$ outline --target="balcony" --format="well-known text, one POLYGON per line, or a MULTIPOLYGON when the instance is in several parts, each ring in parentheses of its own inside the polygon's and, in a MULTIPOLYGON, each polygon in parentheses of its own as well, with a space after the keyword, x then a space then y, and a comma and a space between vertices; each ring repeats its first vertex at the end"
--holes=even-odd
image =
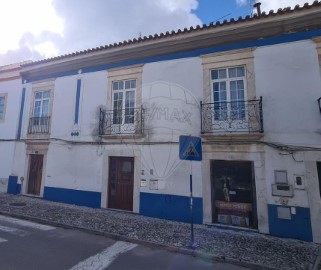
POLYGON ((33 117, 29 119, 28 135, 29 134, 44 134, 49 133, 49 131, 50 117, 33 117))
POLYGON ((144 110, 142 106, 138 108, 119 109, 109 110, 104 110, 100 109, 99 128, 99 135, 139 135, 143 134, 144 122, 144 110))
POLYGON ((262 97, 258 100, 239 101, 227 102, 205 103, 201 103, 201 130, 202 134, 226 134, 233 133, 240 134, 263 133, 263 122, 262 101, 262 97))

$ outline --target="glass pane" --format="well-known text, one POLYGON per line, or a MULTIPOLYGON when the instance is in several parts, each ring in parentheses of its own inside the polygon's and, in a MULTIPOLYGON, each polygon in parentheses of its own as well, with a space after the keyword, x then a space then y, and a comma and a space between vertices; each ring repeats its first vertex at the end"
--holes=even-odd
POLYGON ((238 100, 244 100, 244 91, 243 90, 239 90, 238 93, 238 100))
POLYGON ((41 101, 35 101, 34 113, 34 117, 40 117, 40 111, 41 105, 41 101))
POLYGON ((50 91, 44 91, 43 94, 43 98, 50 98, 50 91))
POLYGON ((237 72, 236 68, 229 68, 229 77, 231 78, 235 78, 237 76, 237 72))
POLYGON ((4 97, 0 97, 0 106, 3 105, 4 105, 4 97))
POLYGON ((113 88, 112 86, 113 90, 118 90, 119 89, 119 85, 117 81, 115 82, 113 82, 113 88))
POLYGON ((243 90, 244 88, 244 81, 242 80, 238 80, 237 83, 237 89, 239 90, 243 90))
POLYGON ((231 97, 231 101, 237 100, 237 91, 231 91, 230 93, 231 97))
POLYGON ((214 92, 218 92, 219 90, 219 83, 215 82, 214 84, 213 82, 213 90, 214 92))
POLYGON ((130 82, 131 81, 127 80, 125 82, 125 89, 130 89, 130 82))
POLYGON ((42 108, 42 112, 41 116, 48 116, 49 114, 49 100, 44 100, 43 103, 42 108))
POLYGON ((119 90, 125 89, 124 88, 124 82, 123 81, 119 81, 119 90))
POLYGON ((35 92, 35 99, 42 99, 42 92, 35 92))
POLYGON ((135 91, 127 91, 126 94, 126 98, 131 99, 133 100, 135 97, 135 91))
POLYGON ((237 70, 237 75, 238 77, 242 77, 245 76, 245 71, 244 67, 238 67, 237 70))
POLYGON ((211 70, 211 79, 214 80, 218 79, 218 70, 211 70))
POLYGON ((219 101, 219 92, 214 92, 214 102, 219 101))
POLYGON ((227 100, 227 96, 226 91, 222 91, 220 97, 221 95, 221 101, 226 101, 227 100))
POLYGON ((230 89, 231 91, 236 90, 237 90, 237 82, 235 81, 231 81, 230 84, 230 89))
POLYGON ((136 88, 136 80, 131 80, 131 88, 136 88))
POLYGON ((226 82, 220 82, 220 91, 226 91, 226 82))
POLYGON ((227 77, 226 70, 227 69, 220 69, 219 72, 219 78, 222 79, 226 78, 227 77))
POLYGON ((134 108, 128 108, 126 109, 125 110, 125 123, 128 124, 133 124, 134 122, 134 108))

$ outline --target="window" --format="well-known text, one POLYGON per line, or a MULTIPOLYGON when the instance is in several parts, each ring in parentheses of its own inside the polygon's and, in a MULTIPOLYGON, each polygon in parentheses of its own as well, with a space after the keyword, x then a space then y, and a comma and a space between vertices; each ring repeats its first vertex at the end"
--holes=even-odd
POLYGON ((7 95, 5 94, 0 94, 0 122, 4 121, 5 117, 6 103, 6 99, 7 95))
POLYGON ((142 71, 143 65, 136 65, 134 66, 118 68, 108 70, 108 93, 106 109, 100 109, 99 124, 99 135, 118 136, 128 135, 135 136, 140 136, 143 134, 144 112, 142 105, 142 71))
POLYGON ((225 133, 246 134, 256 136, 263 131, 263 123, 262 98, 256 97, 253 48, 218 52, 201 56, 203 69, 203 100, 201 104, 201 108, 202 134, 227 134, 225 133))
POLYGON ((237 67, 233 67, 216 69, 211 70, 211 80, 212 92, 214 107, 214 120, 224 121, 228 119, 235 120, 241 120, 245 119, 245 93, 246 83, 245 66, 241 66, 237 67))
POLYGON ((136 79, 130 79, 126 80, 113 81, 112 85, 113 99, 113 124, 134 124, 135 112, 135 101, 136 83, 136 79))
POLYGON ((37 118, 44 117, 48 117, 49 115, 49 108, 50 94, 50 90, 48 91, 39 91, 35 92, 34 106, 33 117, 37 118))
POLYGON ((34 92, 34 99, 33 114, 30 123, 29 129, 29 133, 48 133, 49 131, 49 112, 50 94, 50 90, 45 90, 47 91, 38 91, 34 92))

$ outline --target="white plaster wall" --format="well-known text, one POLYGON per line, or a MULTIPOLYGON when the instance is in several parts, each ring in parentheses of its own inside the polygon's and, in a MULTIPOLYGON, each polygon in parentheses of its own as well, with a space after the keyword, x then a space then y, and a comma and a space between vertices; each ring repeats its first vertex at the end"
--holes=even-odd
POLYGON ((201 166, 201 162, 195 161, 183 161, 179 159, 179 149, 178 144, 162 144, 160 145, 148 145, 142 146, 141 157, 141 169, 144 170, 144 175, 141 175, 141 179, 145 179, 147 182, 147 187, 141 187, 142 192, 176 195, 185 196, 189 196, 190 192, 190 174, 192 174, 193 180, 193 197, 202 197, 202 187, 201 166), (150 180, 158 180, 157 190, 150 186, 150 180))
POLYGON ((18 183, 21 183, 20 178, 23 177, 25 181, 24 182, 25 184, 27 179, 28 173, 28 161, 26 151, 26 146, 25 142, 20 141, 15 143, 14 152, 14 158, 12 162, 12 167, 11 174, 17 176, 18 176, 18 183))
POLYGON ((20 108, 20 104, 22 91, 21 80, 17 79, 13 80, 0 82, 0 94, 4 93, 7 94, 6 105, 5 118, 4 122, 0 121, 0 139, 15 139, 17 131, 20 108))
POLYGON ((45 181, 45 186, 80 190, 100 192, 102 170, 101 153, 98 146, 78 145, 72 145, 58 142, 54 142, 49 145, 47 157, 47 162, 44 181, 45 181))
MULTIPOLYGON (((267 189, 268 199, 268 203, 280 205, 281 203, 281 197, 277 196, 272 196, 272 186, 275 182, 274 170, 283 170, 287 171, 288 184, 294 186, 295 175, 299 175, 306 176, 306 165, 304 161, 304 157, 303 153, 296 153, 292 155, 287 153, 276 150, 266 146, 265 149, 265 173, 267 189), (293 157, 294 158, 298 161, 294 161, 293 157)), ((293 206, 305 207, 308 208, 309 206, 307 190, 305 189, 294 189, 294 197, 287 197, 288 205, 293 206)))
MULTIPOLYGON (((21 95, 22 91, 21 82, 20 78, 15 80, 5 81, 0 82, 0 94, 6 94, 6 98, 5 115, 4 121, 0 121, 0 179, 7 179, 12 173, 12 169, 14 154, 15 144, 13 140, 16 138, 18 124, 19 118, 21 95)), ((6 192, 6 185, 4 184, 3 188, 6 192)))
POLYGON ((143 85, 142 100, 146 115, 144 125, 147 136, 146 141, 178 141, 179 135, 190 135, 199 136, 200 132, 200 102, 202 99, 202 92, 203 82, 201 60, 198 58, 189 58, 185 59, 175 60, 161 62, 157 62, 144 65, 143 72, 143 85))
POLYGON ((74 120, 75 102, 77 86, 77 76, 69 76, 55 79, 55 90, 54 97, 52 114, 51 119, 51 137, 58 138, 62 138, 69 139, 73 126, 74 120))
POLYGON ((309 40, 256 48, 254 52, 255 76, 257 96, 263 96, 264 133, 266 141, 273 141, 287 144, 320 145, 321 133, 320 123, 321 119, 319 109, 317 104, 317 100, 321 95, 321 83, 319 63, 315 44, 309 40))
MULTIPOLYGON (((321 121, 317 100, 321 95, 321 80, 319 63, 315 43, 309 40, 257 48, 254 52, 256 86, 257 96, 263 96, 264 140, 270 142, 275 142, 288 145, 320 147, 321 135, 320 121, 321 121)), ((321 242, 320 221, 321 209, 316 162, 321 160, 321 152, 309 152, 299 151, 292 154, 287 151, 282 151, 265 146, 265 170, 266 186, 268 203, 280 205, 282 199, 277 196, 272 196, 272 184, 275 183, 274 170, 286 170, 289 184, 294 186, 294 175, 303 175, 305 180, 305 190, 294 189, 294 197, 282 201, 289 205, 310 208, 312 223, 313 237, 315 242, 321 242)))
POLYGON ((99 114, 99 108, 105 106, 107 101, 106 99, 107 95, 107 71, 101 71, 99 72, 89 73, 80 75, 57 78, 55 82, 55 90, 53 107, 51 133, 51 137, 66 139, 85 140, 93 140, 92 136, 98 136, 99 114), (79 124, 74 126, 75 106, 76 100, 77 82, 78 78, 82 80, 79 113, 79 124), (71 131, 80 131, 80 137, 71 137, 71 131))
POLYGON ((15 147, 15 143, 13 142, 5 142, 0 140, 0 178, 8 178, 12 173, 12 167, 14 152, 15 147))

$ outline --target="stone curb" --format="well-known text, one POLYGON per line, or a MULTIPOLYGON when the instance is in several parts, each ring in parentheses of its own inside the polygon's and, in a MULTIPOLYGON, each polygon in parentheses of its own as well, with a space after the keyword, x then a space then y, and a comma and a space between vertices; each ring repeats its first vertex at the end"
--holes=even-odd
POLYGON ((18 218, 39 223, 42 224, 67 229, 78 230, 86 233, 104 236, 114 240, 120 241, 124 241, 141 245, 146 246, 152 248, 160 248, 166 250, 170 252, 183 254, 206 259, 211 260, 217 262, 223 262, 252 269, 261 270, 280 270, 277 268, 269 267, 253 263, 248 262, 244 262, 230 258, 221 256, 217 256, 207 253, 190 249, 179 247, 171 246, 143 240, 131 238, 117 234, 99 231, 86 228, 82 227, 74 226, 66 224, 39 218, 31 216, 2 211, 0 211, 0 215, 9 216, 9 217, 18 218))

